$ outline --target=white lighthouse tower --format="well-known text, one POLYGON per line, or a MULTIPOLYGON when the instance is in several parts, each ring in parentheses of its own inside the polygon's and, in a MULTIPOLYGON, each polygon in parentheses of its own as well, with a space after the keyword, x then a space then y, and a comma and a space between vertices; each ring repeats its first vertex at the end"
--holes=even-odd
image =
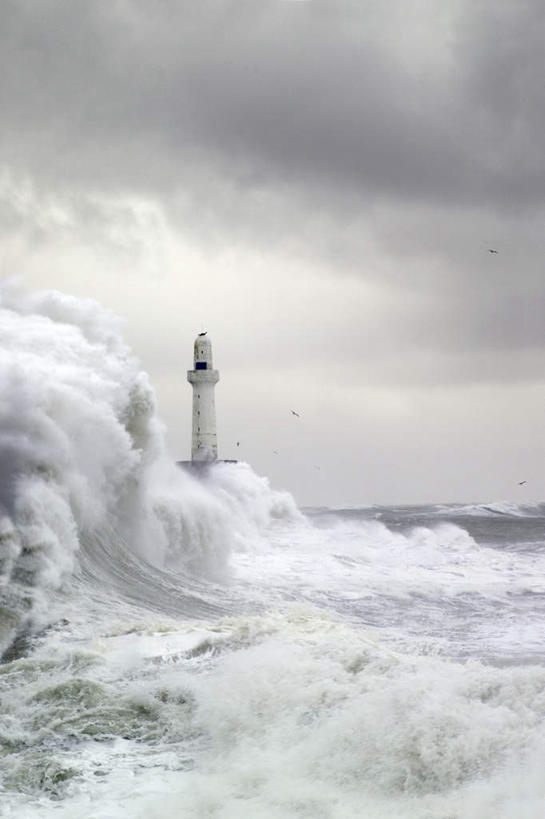
POLYGON ((187 372, 187 379, 193 388, 192 443, 191 459, 192 463, 211 463, 217 461, 217 442, 214 388, 219 378, 219 372, 213 369, 212 360, 212 347, 206 333, 200 333, 194 343, 194 369, 187 372))

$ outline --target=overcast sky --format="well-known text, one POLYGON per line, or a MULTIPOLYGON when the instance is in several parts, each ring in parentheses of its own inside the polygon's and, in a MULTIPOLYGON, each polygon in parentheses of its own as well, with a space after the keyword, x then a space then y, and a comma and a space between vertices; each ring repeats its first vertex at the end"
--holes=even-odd
POLYGON ((51 288, 94 298, 126 318, 126 336, 155 386, 173 457, 190 456, 191 387, 186 381, 195 333, 208 329, 221 379, 216 389, 220 457, 246 459, 275 486, 290 489, 302 505, 322 505, 544 498, 545 492, 545 51, 545 9, 537 0, 65 0, 0 0, 0 274, 20 276, 28 288, 51 288))

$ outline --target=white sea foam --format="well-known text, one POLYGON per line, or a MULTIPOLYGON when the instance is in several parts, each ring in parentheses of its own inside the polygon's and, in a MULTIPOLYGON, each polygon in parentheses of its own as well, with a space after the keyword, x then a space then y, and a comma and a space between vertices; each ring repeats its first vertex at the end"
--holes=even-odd
POLYGON ((192 819, 309 819, 397 818, 458 819, 539 819, 545 790, 539 770, 544 761, 545 672, 542 667, 500 669, 394 652, 361 629, 352 629, 310 609, 295 605, 282 613, 225 619, 205 628, 196 623, 177 630, 107 636, 94 641, 91 652, 71 657, 77 668, 75 679, 58 649, 29 661, 16 665, 8 672, 19 678, 19 693, 10 697, 12 742, 26 742, 26 751, 17 764, 8 759, 7 783, 20 782, 23 792, 15 802, 17 817, 50 816, 118 819, 123 816, 192 819), (46 735, 65 739, 54 754, 43 742, 46 735), (65 796, 65 804, 31 796, 44 791, 65 796), (113 730, 125 738, 109 739, 113 730))
MULTIPOLYGON (((260 561, 240 554, 234 558, 240 576, 251 582, 253 573, 261 573, 258 586, 265 585, 265 576, 269 584, 283 586, 285 575, 289 572, 292 587, 298 585, 302 588, 363 596, 377 593, 395 595, 404 598, 412 594, 424 594, 448 598, 471 591, 497 596, 506 591, 515 591, 516 584, 528 588, 529 576, 516 576, 522 559, 518 555, 499 551, 478 544, 466 530, 450 522, 438 522, 431 526, 416 526, 404 532, 395 532, 378 520, 332 520, 327 527, 300 526, 280 529, 271 535, 272 546, 260 561)), ((545 569, 545 556, 523 557, 527 571, 532 570, 537 581, 545 569)))

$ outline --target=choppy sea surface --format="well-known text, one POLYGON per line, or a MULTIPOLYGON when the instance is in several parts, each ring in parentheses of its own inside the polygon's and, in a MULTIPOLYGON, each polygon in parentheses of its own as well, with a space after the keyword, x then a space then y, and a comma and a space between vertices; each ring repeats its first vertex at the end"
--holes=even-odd
POLYGON ((298 510, 290 495, 274 490, 246 464, 219 464, 201 481, 175 467, 165 448, 152 390, 122 340, 116 320, 96 304, 49 292, 28 297, 8 289, 2 293, 0 343, 0 817, 235 819, 543 819, 545 807, 545 505, 488 504, 298 510))

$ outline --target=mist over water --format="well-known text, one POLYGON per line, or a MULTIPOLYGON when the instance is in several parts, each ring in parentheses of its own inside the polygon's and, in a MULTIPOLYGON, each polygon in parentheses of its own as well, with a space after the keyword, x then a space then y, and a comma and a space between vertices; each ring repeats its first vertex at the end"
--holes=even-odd
POLYGON ((51 292, 26 295, 10 284, 1 291, 0 339, 0 811, 7 817, 180 817, 206 819, 380 819, 541 819, 545 802, 545 663, 545 505, 486 504, 299 511, 288 493, 275 491, 246 464, 218 464, 202 481, 177 468, 166 448, 152 388, 122 338, 119 321, 95 303, 51 292))

